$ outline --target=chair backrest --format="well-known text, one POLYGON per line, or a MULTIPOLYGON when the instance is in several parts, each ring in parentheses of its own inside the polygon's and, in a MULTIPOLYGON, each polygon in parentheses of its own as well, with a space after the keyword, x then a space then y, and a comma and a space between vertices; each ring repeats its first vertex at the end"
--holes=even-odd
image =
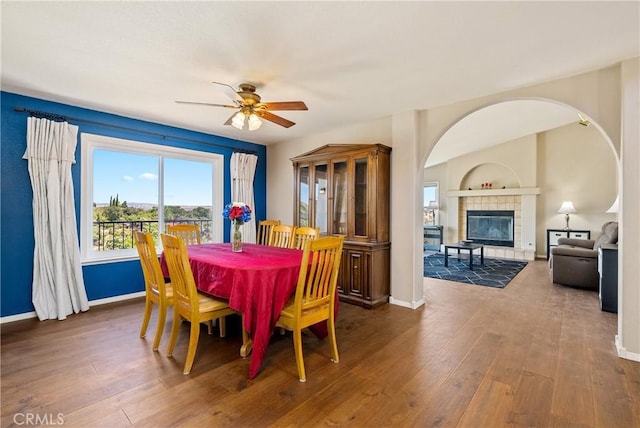
POLYGON ((185 243, 181 237, 167 234, 161 234, 161 238, 163 245, 165 259, 169 272, 173 288, 174 300, 174 305, 179 306, 182 311, 198 310, 198 295, 192 270, 189 261, 185 243))
POLYGON ((134 239, 141 263, 145 285, 145 289, 146 293, 151 293, 155 291, 160 296, 166 296, 165 283, 164 276, 158 258, 152 234, 134 231, 134 239))
POLYGON ((618 240, 618 222, 614 221, 603 223, 602 229, 602 233, 594 242, 593 250, 597 250, 602 244, 617 244, 618 240))
POLYGON ((269 241, 272 228, 277 225, 281 224, 280 220, 261 220, 258 225, 258 230, 256 243, 262 245, 269 245, 269 241))
POLYGON ((306 242, 308 240, 319 238, 320 234, 319 228, 305 227, 297 227, 295 229, 293 237, 291 241, 291 248, 296 249, 303 249, 306 242))
POLYGON ((344 240, 344 236, 329 236, 307 241, 304 248, 295 296, 294 316, 299 316, 304 311, 322 306, 333 311, 335 296, 344 240))
POLYGON ((269 245, 272 246, 287 248, 290 248, 293 235, 295 227, 288 225, 276 225, 272 227, 269 241, 269 245))
POLYGON ((201 236, 199 227, 195 224, 176 224, 172 225, 167 225, 167 233, 171 235, 179 236, 185 241, 186 245, 193 245, 201 243, 201 236))

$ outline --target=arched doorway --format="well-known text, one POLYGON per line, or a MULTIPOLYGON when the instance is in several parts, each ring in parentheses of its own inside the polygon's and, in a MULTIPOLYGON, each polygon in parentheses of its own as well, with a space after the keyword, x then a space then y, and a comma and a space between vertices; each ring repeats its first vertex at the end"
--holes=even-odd
POLYGON ((515 250, 507 253, 510 258, 533 260, 546 257, 546 229, 563 226, 563 217, 557 212, 563 200, 573 200, 577 213, 572 215, 572 225, 576 228, 592 230, 595 236, 603 223, 616 219, 616 215, 606 212, 616 198, 618 190, 619 162, 617 152, 610 139, 597 124, 590 123, 585 114, 570 106, 550 100, 523 98, 502 101, 483 106, 461 115, 446 128, 426 158, 422 182, 438 182, 440 191, 438 197, 439 220, 443 229, 444 241, 455 242, 463 238, 460 211, 457 207, 466 203, 465 198, 482 196, 482 203, 500 204, 511 199, 505 196, 512 194, 522 200, 522 232, 515 250), (483 198, 492 192, 478 193, 488 183, 492 189, 504 189, 505 198, 483 198))

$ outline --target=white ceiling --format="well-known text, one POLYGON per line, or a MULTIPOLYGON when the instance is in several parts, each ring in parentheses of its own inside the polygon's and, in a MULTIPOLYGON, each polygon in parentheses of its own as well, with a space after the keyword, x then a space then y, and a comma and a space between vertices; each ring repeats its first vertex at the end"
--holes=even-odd
MULTIPOLYGON (((1 86, 2 90, 262 144, 272 144, 413 109, 422 110, 602 68, 640 55, 640 2, 626 2, 517 2, 242 2, 1 2, 2 52, 1 86), (229 99, 211 81, 225 82, 235 87, 242 82, 255 82, 264 101, 304 100, 310 111, 276 112, 298 124, 287 130, 269 122, 253 133, 222 125, 230 115, 230 109, 176 104, 175 99, 228 104, 229 99)), ((459 130, 449 135, 471 143, 481 135, 493 138, 518 138, 511 133, 547 129, 577 118, 574 111, 561 119, 545 110, 495 107, 468 119, 469 124, 488 122, 491 113, 500 114, 500 126, 459 130), (516 130, 502 125, 523 122, 527 123, 516 130), (492 137, 491 131, 506 134, 492 137)), ((434 156, 451 156, 435 152, 434 156)))

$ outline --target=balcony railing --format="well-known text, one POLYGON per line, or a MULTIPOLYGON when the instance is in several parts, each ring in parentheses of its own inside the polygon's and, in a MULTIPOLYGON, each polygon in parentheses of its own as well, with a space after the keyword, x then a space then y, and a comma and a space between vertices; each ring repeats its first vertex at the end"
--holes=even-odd
MULTIPOLYGON (((123 249, 135 248, 135 243, 133 237, 133 231, 151 232, 156 240, 159 236, 158 229, 158 220, 131 220, 127 221, 93 221, 93 251, 107 251, 123 249)), ((212 238, 212 220, 202 219, 175 219, 166 221, 164 225, 183 224, 197 224, 200 229, 202 242, 211 242, 212 238)))

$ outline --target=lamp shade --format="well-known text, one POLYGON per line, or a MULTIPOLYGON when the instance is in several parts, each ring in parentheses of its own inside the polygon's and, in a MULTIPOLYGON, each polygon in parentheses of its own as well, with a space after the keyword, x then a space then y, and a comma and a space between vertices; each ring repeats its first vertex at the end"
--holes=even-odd
POLYGON ((431 210, 435 210, 439 208, 438 202, 433 200, 431 201, 430 201, 427 207, 427 208, 431 210))
POLYGON ((563 201, 561 206, 558 211, 558 213, 568 214, 569 213, 575 213, 576 211, 571 201, 563 201))
POLYGON ((607 213, 618 213, 619 211, 619 196, 617 196, 614 202, 611 206, 606 212, 607 213))
POLYGON ((245 117, 244 113, 240 111, 233 116, 231 123, 231 125, 237 129, 242 130, 244 127, 245 121, 245 117))
POLYGON ((262 122, 259 118, 255 113, 251 113, 248 118, 248 126, 250 131, 256 130, 260 128, 262 124, 262 122))

